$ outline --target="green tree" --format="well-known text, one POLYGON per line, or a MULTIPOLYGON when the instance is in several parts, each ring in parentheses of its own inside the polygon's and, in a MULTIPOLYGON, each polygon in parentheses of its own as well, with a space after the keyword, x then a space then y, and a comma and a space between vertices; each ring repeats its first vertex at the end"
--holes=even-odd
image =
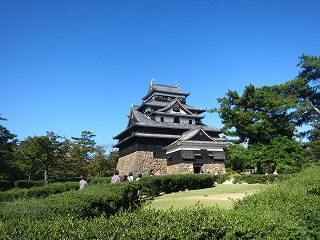
POLYGON ((257 172, 261 173, 265 171, 274 172, 276 169, 280 172, 289 172, 296 171, 301 168, 302 162, 302 158, 303 150, 301 144, 297 141, 289 138, 285 136, 278 136, 271 140, 269 144, 256 143, 249 146, 248 151, 248 155, 253 165, 257 167, 257 172))
POLYGON ((227 168, 233 168, 231 169, 235 171, 239 170, 242 171, 247 168, 252 168, 252 164, 249 161, 247 151, 248 151, 246 147, 245 147, 241 144, 230 144, 230 145, 226 151, 226 156, 225 163, 227 168))
POLYGON ((91 161, 92 157, 96 154, 96 150, 95 148, 96 144, 94 140, 93 139, 96 135, 89 131, 82 131, 81 136, 82 137, 71 137, 74 142, 78 147, 78 149, 76 149, 78 153, 78 157, 84 161, 88 163, 91 161))
POLYGON ((119 151, 117 150, 113 150, 109 153, 107 163, 107 175, 113 175, 115 169, 116 169, 119 158, 119 151))
POLYGON ((292 118, 288 111, 294 107, 294 103, 290 99, 285 96, 280 94, 282 88, 279 86, 264 86, 260 88, 257 88, 252 85, 246 86, 242 96, 237 93, 237 91, 229 91, 226 97, 219 98, 220 108, 212 110, 218 112, 224 126, 222 129, 227 136, 236 137, 238 138, 233 140, 237 143, 245 143, 249 144, 262 143, 268 144, 270 140, 278 136, 287 136, 290 138, 294 137, 295 127, 292 118))
MULTIPOLYGON (((272 86, 264 86, 258 89, 252 85, 246 86, 242 95, 235 91, 229 91, 224 98, 219 98, 220 108, 211 110, 218 112, 224 126, 222 129, 227 136, 232 137, 231 141, 238 143, 245 143, 248 147, 248 156, 256 165, 260 171, 264 168, 278 168, 290 171, 295 169, 302 165, 301 157, 302 151, 301 144, 295 141, 294 137, 303 137, 307 136, 311 142, 304 144, 307 156, 311 160, 317 159, 319 152, 318 144, 319 139, 320 95, 319 91, 320 85, 320 57, 301 55, 299 65, 302 69, 296 78, 283 84, 272 86), (311 130, 303 132, 298 134, 298 128, 305 125, 311 126, 311 130), (272 145, 275 149, 270 148, 272 145)), ((236 161, 231 158, 230 161, 236 161)), ((233 151, 237 148, 229 150, 233 151)))
POLYGON ((108 165, 107 163, 108 157, 106 153, 107 149, 106 150, 106 146, 96 146, 95 150, 96 152, 96 153, 92 158, 88 166, 88 171, 91 176, 103 176, 107 175, 107 171, 108 165))
MULTIPOLYGON (((11 133, 10 132, 7 128, 1 125, 0 126, 0 174, 3 180, 4 176, 10 176, 14 175, 15 171, 12 167, 13 156, 14 150, 15 147, 17 142, 16 137, 16 135, 11 133)), ((6 119, 0 116, 0 121, 6 121, 6 119)))
POLYGON ((67 179, 68 178, 79 177, 80 173, 84 171, 77 169, 82 169, 83 168, 78 166, 81 165, 82 160, 77 158, 73 157, 74 144, 70 139, 64 138, 61 142, 60 151, 55 162, 52 167, 51 170, 52 175, 56 178, 63 178, 67 179))
POLYGON ((47 136, 39 136, 29 137, 20 143, 20 148, 17 153, 17 157, 16 166, 20 168, 23 171, 28 172, 29 176, 36 175, 38 171, 42 171, 44 175, 44 181, 46 185, 48 182, 48 174, 50 169, 54 164, 60 156, 61 150, 61 143, 57 140, 61 137, 52 132, 47 132, 47 136))

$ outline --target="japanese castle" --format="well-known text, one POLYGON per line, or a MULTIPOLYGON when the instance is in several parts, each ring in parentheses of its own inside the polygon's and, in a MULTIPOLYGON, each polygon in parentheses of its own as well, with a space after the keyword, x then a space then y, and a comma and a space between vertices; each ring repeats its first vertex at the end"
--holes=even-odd
POLYGON ((220 129, 205 125, 202 121, 206 109, 192 106, 187 104, 187 98, 191 92, 182 92, 178 85, 172 86, 157 84, 151 81, 148 92, 142 99, 142 105, 132 105, 126 129, 114 137, 118 142, 113 146, 119 149, 119 159, 117 168, 122 176, 131 172, 135 175, 140 173, 145 174, 153 170, 160 169, 162 173, 166 174, 189 173, 206 173, 210 174, 225 173, 225 166, 224 162, 225 156, 223 148, 228 145, 227 141, 219 136, 221 133, 220 129))

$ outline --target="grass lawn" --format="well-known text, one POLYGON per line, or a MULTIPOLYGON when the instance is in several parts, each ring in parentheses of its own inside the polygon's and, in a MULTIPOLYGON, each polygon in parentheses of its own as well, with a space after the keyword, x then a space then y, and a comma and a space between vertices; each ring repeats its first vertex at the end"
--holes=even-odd
POLYGON ((161 196, 157 197, 151 201, 146 204, 145 208, 152 208, 160 210, 175 209, 181 209, 187 207, 195 206, 197 204, 201 205, 205 207, 217 205, 220 208, 227 209, 231 209, 233 205, 233 201, 231 200, 241 199, 247 195, 251 194, 268 187, 268 185, 262 184, 218 184, 216 187, 197 190, 186 191, 168 194, 161 196))

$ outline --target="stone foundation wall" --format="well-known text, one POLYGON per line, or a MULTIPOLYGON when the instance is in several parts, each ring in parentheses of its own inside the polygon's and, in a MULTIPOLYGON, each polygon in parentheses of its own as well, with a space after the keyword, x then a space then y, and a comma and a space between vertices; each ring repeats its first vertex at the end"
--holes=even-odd
MULTIPOLYGON (((192 173, 194 172, 193 163, 181 163, 169 166, 167 166, 167 159, 163 158, 153 158, 153 152, 138 151, 120 158, 118 162, 117 167, 121 176, 128 175, 131 171, 135 176, 140 173, 144 175, 149 174, 151 170, 155 170, 160 169, 163 174, 173 174, 192 173)), ((218 174, 226 174, 225 163, 222 161, 216 161, 209 164, 202 164, 202 170, 204 173, 213 175, 218 174)))
POLYGON ((209 164, 204 164, 202 168, 203 172, 209 174, 213 175, 220 174, 225 174, 226 172, 225 163, 221 161, 222 162, 217 162, 209 164))
POLYGON ((194 172, 193 167, 193 163, 181 163, 179 164, 178 164, 167 166, 167 173, 170 174, 175 174, 188 173, 192 173, 194 172))
POLYGON ((153 156, 153 152, 139 151, 133 153, 120 158, 119 159, 117 166, 120 175, 128 175, 129 172, 131 172, 135 175, 138 175, 140 173, 144 175, 150 173, 151 170, 157 171, 155 170, 160 169, 163 174, 167 174, 167 160, 163 158, 154 158, 153 156))
MULTIPOLYGON (((192 173, 194 172, 193 163, 178 163, 180 164, 170 165, 172 166, 167 166, 167 173, 170 174, 192 173)), ((202 170, 204 173, 213 175, 218 174, 225 174, 226 172, 225 166, 224 162, 218 162, 214 163, 208 164, 203 164, 202 169, 202 170)))

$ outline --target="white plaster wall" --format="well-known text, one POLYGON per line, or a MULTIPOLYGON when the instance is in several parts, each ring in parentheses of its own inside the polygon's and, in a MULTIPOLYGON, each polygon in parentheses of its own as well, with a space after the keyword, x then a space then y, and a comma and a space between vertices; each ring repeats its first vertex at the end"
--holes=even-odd
MULTIPOLYGON (((189 124, 189 122, 190 118, 187 118, 179 117, 180 121, 180 123, 185 124, 189 124)), ((168 116, 162 116, 164 117, 164 121, 167 122, 174 122, 174 117, 168 116)), ((157 116, 156 115, 155 120, 160 122, 161 120, 161 116, 157 116)), ((190 119, 192 120, 192 124, 196 123, 195 122, 195 120, 194 119, 190 119)))

